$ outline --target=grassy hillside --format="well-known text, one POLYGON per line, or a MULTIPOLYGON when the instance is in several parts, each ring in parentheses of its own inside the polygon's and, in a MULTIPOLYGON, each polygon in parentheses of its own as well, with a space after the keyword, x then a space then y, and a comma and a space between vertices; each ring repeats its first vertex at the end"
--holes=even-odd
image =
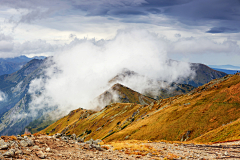
MULTIPOLYGON (((157 95, 153 96, 151 93, 151 91, 147 92, 144 93, 144 95, 137 92, 121 84, 117 83, 116 83, 108 90, 103 93, 97 97, 92 101, 92 104, 95 105, 95 110, 99 110, 108 105, 112 103, 131 103, 145 105, 149 105, 156 100, 152 98, 156 96, 157 95)), ((194 89, 196 87, 190 86, 192 85, 182 84, 172 83, 171 85, 169 84, 165 84, 169 86, 165 88, 161 89, 159 85, 159 90, 158 94, 157 99, 162 99, 175 96, 180 95, 184 93, 188 93, 194 89)), ((50 117, 50 119, 45 116, 44 116, 37 119, 35 120, 26 127, 27 128, 28 128, 31 133, 35 133, 39 131, 40 129, 44 129, 45 128, 54 122, 50 117)))
POLYGON ((225 125, 226 124, 224 124, 216 129, 213 130, 201 136, 194 139, 194 141, 199 142, 204 142, 202 143, 209 142, 215 142, 224 141, 239 140, 240 138, 240 119, 237 120, 232 122, 231 122, 225 125))
MULTIPOLYGON (((80 108, 70 112, 67 116, 65 116, 56 122, 45 129, 44 130, 45 133, 48 134, 52 135, 56 133, 63 133, 70 132, 67 130, 71 130, 74 126, 75 128, 76 124, 80 121, 83 122, 87 120, 88 117, 94 113, 95 113, 95 111, 85 110, 80 108)), ((87 127, 86 125, 85 127, 87 127)), ((41 132, 43 132, 42 130, 41 132)))
POLYGON ((58 132, 64 132, 69 135, 75 133, 77 136, 86 137, 86 139, 95 138, 103 139, 106 141, 110 141, 130 139, 147 140, 169 140, 173 141, 178 140, 192 140, 208 132, 218 128, 225 124, 235 121, 240 117, 240 75, 229 75, 219 79, 214 80, 204 85, 185 95, 180 95, 162 100, 158 100, 148 105, 144 105, 128 103, 114 103, 105 107, 104 109, 96 113, 89 111, 89 116, 83 116, 87 113, 76 110, 40 132, 41 133, 47 133, 51 135, 58 132))

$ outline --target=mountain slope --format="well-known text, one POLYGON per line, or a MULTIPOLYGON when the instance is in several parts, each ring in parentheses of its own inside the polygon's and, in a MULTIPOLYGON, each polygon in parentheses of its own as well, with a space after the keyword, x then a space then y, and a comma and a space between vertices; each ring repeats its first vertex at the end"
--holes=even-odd
POLYGON ((110 89, 106 91, 95 99, 98 101, 98 102, 103 104, 108 105, 111 103, 119 102, 122 103, 131 103, 144 104, 142 105, 147 104, 147 105, 155 101, 154 99, 143 95, 125 86, 118 83, 114 85, 113 85, 110 89))
MULTIPOLYGON (((46 116, 40 117, 38 116, 36 120, 32 123, 30 123, 34 120, 32 116, 27 116, 28 113, 29 103, 31 100, 31 96, 27 94, 31 80, 43 75, 43 70, 47 67, 43 64, 48 60, 40 60, 34 59, 25 65, 18 71, 8 75, 4 75, 0 76, 0 90, 7 95, 7 101, 0 101, 0 113, 1 117, 0 130, 0 134, 3 135, 19 134, 19 132, 23 130, 26 125, 30 130, 35 132, 41 129, 54 122, 51 118, 50 120, 46 119, 45 120, 46 116), (21 127, 15 127, 19 125, 21 127)), ((148 105, 154 101, 154 99, 148 96, 141 95, 141 94, 132 90, 131 89, 119 84, 115 84, 112 88, 101 95, 97 98, 98 102, 105 103, 100 108, 113 102, 132 103, 144 104, 148 105)), ((176 84, 174 84, 174 88, 178 86, 174 94, 182 94, 183 92, 187 92, 193 89, 193 87, 176 84)), ((172 96, 172 92, 168 92, 167 90, 162 90, 160 97, 172 96)))
MULTIPOLYGON (((192 86, 197 87, 201 86, 211 81, 211 80, 221 78, 227 75, 226 73, 219 71, 213 69, 203 64, 197 63, 189 63, 191 68, 191 70, 195 72, 195 76, 193 78, 191 77, 183 78, 181 79, 181 83, 186 84, 188 84, 192 86)), ((122 69, 124 70, 109 81, 110 83, 115 82, 123 82, 125 79, 130 78, 135 76, 138 77, 142 77, 142 75, 140 75, 137 73, 133 71, 131 71, 127 69, 122 69)), ((160 83, 162 83, 161 79, 157 81, 160 83)), ((171 64, 171 61, 173 61, 172 59, 169 63, 171 64)), ((149 81, 151 81, 150 78, 149 81)))
POLYGON ((201 136, 194 139, 194 141, 203 143, 210 142, 228 141, 235 140, 239 140, 240 138, 240 119, 236 119, 238 120, 229 123, 225 125, 225 124, 213 130, 208 132, 201 136))
MULTIPOLYGON (((147 105, 155 101, 154 99, 143 95, 129 88, 118 83, 114 85, 111 88, 100 95, 96 98, 94 99, 92 103, 96 106, 96 110, 100 110, 103 107, 112 103, 120 102, 121 103, 126 103, 145 104, 147 105)), ((50 113, 49 115, 44 115, 41 117, 33 121, 27 126, 26 127, 31 133, 35 133, 47 127, 55 121, 57 121, 50 116, 55 113, 50 113)))
POLYGON ((181 95, 157 101, 149 105, 145 105, 126 103, 114 103, 105 107, 103 110, 92 114, 87 117, 78 119, 74 118, 76 110, 64 118, 59 120, 39 133, 47 133, 51 135, 60 131, 69 135, 74 133, 81 137, 97 139, 98 138, 107 141, 111 141, 129 139, 152 140, 159 140, 163 139, 168 140, 191 140, 200 136, 223 125, 236 120, 240 117, 240 92, 240 75, 230 75, 222 78, 214 80, 196 89, 190 93, 185 95, 181 95), (74 121, 74 124, 67 124, 66 121, 74 121), (61 125, 62 130, 58 130, 58 125, 61 125))
POLYGON ((195 71, 196 73, 195 77, 193 79, 189 78, 183 80, 185 84, 187 84, 191 85, 195 87, 198 87, 203 85, 211 81, 211 80, 220 78, 226 76, 227 74, 223 72, 217 71, 203 64, 197 63, 191 63, 191 70, 195 71))
MULTIPOLYGON (((28 105, 31 100, 31 96, 27 94, 31 80, 43 75, 43 70, 48 66, 44 66, 44 62, 47 60, 40 60, 34 59, 25 65, 18 71, 8 75, 4 75, 0 76, 0 90, 6 94, 6 100, 0 102, 0 117, 1 115, 0 124, 0 134, 18 134, 19 129, 16 129, 16 125, 21 127, 18 127, 22 129, 32 121, 31 117, 27 117, 24 115, 28 113, 28 105), (19 116, 18 113, 24 113, 19 116)), ((99 97, 98 98, 104 102, 104 106, 114 102, 130 103, 134 103, 138 104, 147 105, 151 104, 155 99, 161 99, 170 97, 181 94, 190 92, 195 87, 185 84, 180 84, 174 83, 165 85, 165 88, 161 88, 161 84, 167 82, 159 82, 159 88, 157 87, 158 94, 152 94, 151 89, 145 91, 142 95, 130 89, 119 84, 116 84, 115 88, 110 90, 114 90, 118 92, 117 94, 113 94, 109 91, 106 92, 99 97), (117 95, 116 97, 113 95, 117 95)), ((40 125, 40 127, 34 129, 38 130, 47 126, 45 121, 42 119, 32 124, 35 126, 40 125)), ((208 80, 216 77, 212 76, 214 71, 214 70, 210 72, 206 71, 205 70, 203 76, 200 75, 200 77, 208 76, 208 80), (210 74, 204 74, 206 73, 212 73, 210 74)), ((133 76, 137 74, 134 72, 128 72, 125 77, 133 76)), ((39 111, 39 115, 35 118, 40 118, 41 114, 39 111)), ((54 122, 50 120, 48 124, 54 122)), ((198 83, 203 82, 200 79, 198 83)), ((218 72, 215 73, 219 76, 218 72)), ((189 79, 188 83, 191 81, 189 79)), ((32 125, 28 127, 33 127, 32 125)), ((196 68, 199 69, 199 67, 196 68)))
MULTIPOLYGON (((92 105, 93 103, 96 107, 96 111, 101 109, 105 106, 114 103, 131 103, 135 104, 148 105, 155 101, 155 99, 151 98, 151 94, 150 96, 146 96, 139 93, 125 86, 118 83, 114 85, 110 88, 110 89, 106 91, 93 100, 92 105)), ((160 93, 157 98, 161 99, 165 97, 171 97, 174 95, 181 95, 179 94, 187 93, 194 89, 192 86, 184 84, 177 84, 173 83, 172 86, 168 86, 173 88, 172 92, 166 89, 160 89, 160 93)), ((41 129, 45 128, 49 125, 53 123, 53 120, 50 118, 46 118, 40 117, 39 119, 35 120, 25 127, 28 128, 31 133, 35 133, 41 129)))
MULTIPOLYGON (((145 78, 147 77, 142 76, 135 72, 127 69, 123 69, 121 73, 119 73, 109 81, 110 84, 119 83, 123 83, 123 85, 126 81, 127 85, 129 82, 127 81, 131 81, 131 78, 135 79, 137 81, 143 82, 147 83, 143 85, 146 85, 144 89, 141 94, 156 99, 162 99, 172 97, 178 95, 187 93, 193 90, 196 87, 190 86, 192 85, 176 83, 175 82, 169 83, 164 81, 158 80, 155 81, 151 79, 145 78)), ((131 101, 125 101, 128 103, 131 101)), ((117 101, 120 102, 122 101, 117 101)))
POLYGON ((0 115, 1 115, 13 107, 14 107, 14 105, 22 99, 28 91, 29 84, 31 80, 37 77, 36 75, 42 70, 38 70, 39 66, 45 61, 41 60, 33 59, 35 60, 32 60, 25 65, 18 71, 8 75, 4 75, 0 76, 0 90, 6 94, 7 94, 7 100, 5 101, 1 101, 0 104, 0 115))
MULTIPOLYGON (((196 88, 190 85, 186 84, 174 83, 174 82, 170 84, 165 84, 167 85, 163 88, 159 87, 157 96, 156 97, 157 100, 162 99, 164 99, 172 97, 179 95, 188 93, 195 89, 196 88)), ((155 99, 155 96, 151 94, 151 90, 147 90, 143 93, 146 95, 150 97, 154 97, 155 99)))
POLYGON ((1 116, 0 131, 0 135, 8 135, 17 134, 22 130, 23 130, 26 125, 32 121, 32 117, 26 116, 28 113, 29 104, 31 100, 31 98, 28 92, 30 81, 38 77, 43 74, 44 64, 45 60, 47 59, 43 60, 33 59, 25 65, 18 71, 8 75, 4 75, 0 76, 0 90, 4 92, 7 96, 6 100, 0 102, 0 112, 1 116))

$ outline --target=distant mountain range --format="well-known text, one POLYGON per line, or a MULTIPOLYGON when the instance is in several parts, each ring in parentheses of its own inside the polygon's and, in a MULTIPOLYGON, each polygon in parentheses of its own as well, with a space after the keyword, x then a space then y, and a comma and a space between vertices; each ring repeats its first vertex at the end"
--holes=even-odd
POLYGON ((25 56, 18 56, 20 57, 8 58, 0 58, 0 75, 6 74, 10 74, 17 71, 22 67, 28 62, 33 59, 43 59, 47 57, 42 56, 38 56, 30 58, 29 58, 25 56))
POLYGON ((212 69, 222 72, 229 74, 234 74, 240 71, 240 70, 229 70, 216 68, 212 68, 212 69))
MULTIPOLYGON (((31 101, 31 95, 28 94, 29 85, 32 80, 41 76, 44 76, 43 70, 48 67, 45 64, 45 62, 52 57, 43 60, 41 59, 34 59, 22 66, 21 69, 13 73, 0 76, 0 89, 6 96, 6 100, 0 102, 0 135, 7 135, 18 134, 30 123, 34 120, 33 117, 26 116, 29 112, 29 104, 31 101)), ((185 84, 179 84, 175 83, 169 84, 165 89, 159 88, 159 93, 157 97, 152 97, 151 90, 141 94, 127 87, 120 84, 115 83, 112 88, 113 90, 117 91, 118 101, 113 101, 112 96, 108 90, 97 98, 104 99, 109 99, 110 96, 110 101, 106 105, 110 103, 119 102, 130 103, 143 104, 148 105, 157 99, 161 99, 171 97, 177 95, 189 93, 191 91, 196 87, 206 83, 216 78, 220 78, 226 75, 225 73, 214 70, 202 64, 192 64, 192 68, 196 73, 196 77, 193 79, 187 77, 184 81, 185 84), (168 91, 172 88, 170 92, 168 91)), ((45 123, 41 129, 46 127, 53 122, 52 119, 46 123, 44 122, 44 118, 36 123, 45 123)), ((37 119, 43 116, 41 110, 35 119, 37 119)), ((128 76, 132 74, 132 73, 125 75, 128 76)), ((33 126, 37 126, 35 122, 33 126)))
POLYGON ((222 69, 231 70, 240 70, 240 67, 239 66, 229 65, 208 65, 209 67, 214 68, 222 69))
POLYGON ((240 67, 231 65, 210 65, 208 66, 215 70, 227 73, 228 74, 234 74, 238 72, 240 72, 240 67))

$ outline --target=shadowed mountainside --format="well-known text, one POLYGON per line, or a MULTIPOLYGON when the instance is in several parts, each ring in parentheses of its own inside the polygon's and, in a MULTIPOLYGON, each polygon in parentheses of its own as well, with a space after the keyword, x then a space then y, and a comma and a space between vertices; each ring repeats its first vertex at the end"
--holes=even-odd
POLYGON ((198 87, 203 85, 211 81, 211 80, 220 78, 226 76, 227 74, 223 72, 217 71, 203 64, 197 63, 191 63, 191 70, 194 70, 196 73, 195 77, 193 79, 189 78, 183 80, 183 83, 191 85, 195 87, 198 87))
POLYGON ((46 66, 43 64, 45 63, 47 59, 43 60, 33 59, 25 65, 19 70, 18 71, 8 75, 4 75, 0 76, 0 90, 6 94, 7 95, 7 99, 3 101, 0 102, 0 113, 1 117, 0 122, 0 135, 8 135, 19 134, 21 130, 23 130, 25 126, 31 122, 33 118, 26 115, 29 113, 28 107, 29 109, 29 104, 31 100, 31 96, 28 93, 29 85, 32 80, 39 77, 43 75, 43 71, 46 66))
MULTIPOLYGON (((118 74, 109 81, 110 85, 112 83, 125 83, 126 80, 127 82, 130 78, 137 79, 144 79, 143 81, 147 84, 144 91, 143 90, 141 94, 156 99, 162 99, 171 97, 182 94, 185 94, 193 90, 195 87, 192 86, 187 84, 182 84, 173 82, 171 83, 166 82, 159 80, 155 81, 153 85, 153 80, 149 79, 146 77, 142 76, 135 72, 124 68, 122 72, 118 74)), ((125 101, 128 103, 131 101, 125 101)), ((140 103, 138 104, 142 104, 144 103, 140 103)), ((117 101, 120 102, 122 101, 117 101)))

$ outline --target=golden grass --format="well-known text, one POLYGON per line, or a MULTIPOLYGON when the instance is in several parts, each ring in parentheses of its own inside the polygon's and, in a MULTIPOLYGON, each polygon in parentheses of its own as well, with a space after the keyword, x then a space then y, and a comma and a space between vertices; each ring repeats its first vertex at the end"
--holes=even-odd
POLYGON ((154 154, 152 155, 157 155, 161 154, 160 152, 149 145, 147 144, 142 144, 145 143, 149 142, 147 141, 142 141, 132 140, 129 140, 125 141, 121 141, 105 143, 112 146, 113 146, 113 150, 118 150, 125 153, 126 154, 145 156, 146 155, 149 153, 154 154))
MULTIPOLYGON (((61 132, 68 126, 66 133, 71 134, 75 133, 77 136, 86 137, 86 141, 91 138, 96 139, 102 139, 106 142, 117 141, 117 140, 124 141, 127 139, 144 140, 150 140, 155 141, 159 140, 174 141, 180 141, 183 135, 185 135, 190 130, 189 139, 186 140, 194 143, 196 138, 220 127, 224 124, 236 121, 240 116, 240 77, 236 75, 222 81, 215 80, 203 86, 198 88, 191 94, 176 96, 159 101, 155 101, 153 105, 143 105, 127 103, 115 103, 107 106, 101 111, 97 112, 82 110, 74 110, 71 114, 64 117, 42 131, 39 133, 47 133, 51 135, 58 132, 61 132), (90 114, 87 118, 82 115, 90 114)), ((234 132, 225 136, 225 138, 219 138, 219 140, 238 138, 237 134, 240 135, 238 131, 234 131, 234 132)), ((212 141, 212 139, 210 139, 202 137, 202 139, 197 140, 196 143, 200 143, 212 141)), ((125 144, 118 143, 120 149, 125 144)), ((144 148, 145 149, 143 145, 139 148, 144 148)), ((232 126, 232 128, 236 128, 236 126, 232 126)))
POLYGON ((213 131, 208 132, 201 136, 196 138, 194 141, 199 142, 207 143, 208 142, 228 141, 240 139, 240 119, 239 119, 235 121, 226 125, 221 126, 216 129, 212 130, 213 131))
POLYGON ((119 132, 110 137, 109 140, 110 141, 117 139, 123 140, 125 135, 130 135, 131 139, 149 139, 151 140, 164 139, 169 141, 180 140, 182 135, 186 133, 187 131, 191 131, 190 138, 187 140, 191 140, 222 125, 230 122, 235 120, 240 117, 240 112, 236 112, 240 107, 239 92, 237 95, 235 90, 231 93, 231 88, 236 88, 236 86, 240 85, 240 78, 235 76, 222 83, 221 88, 215 89, 215 86, 206 91, 203 91, 203 93, 196 93, 190 96, 185 95, 170 106, 160 112, 157 113, 128 127, 127 129, 119 132), (138 129, 142 127, 140 126, 145 126, 144 129, 138 129), (228 92, 224 92, 221 90, 226 90, 227 88, 228 92), (191 103, 188 105, 183 105, 187 103, 191 103), (231 101, 229 101, 229 97, 231 97, 231 101), (229 88, 228 86, 233 86, 229 88))

